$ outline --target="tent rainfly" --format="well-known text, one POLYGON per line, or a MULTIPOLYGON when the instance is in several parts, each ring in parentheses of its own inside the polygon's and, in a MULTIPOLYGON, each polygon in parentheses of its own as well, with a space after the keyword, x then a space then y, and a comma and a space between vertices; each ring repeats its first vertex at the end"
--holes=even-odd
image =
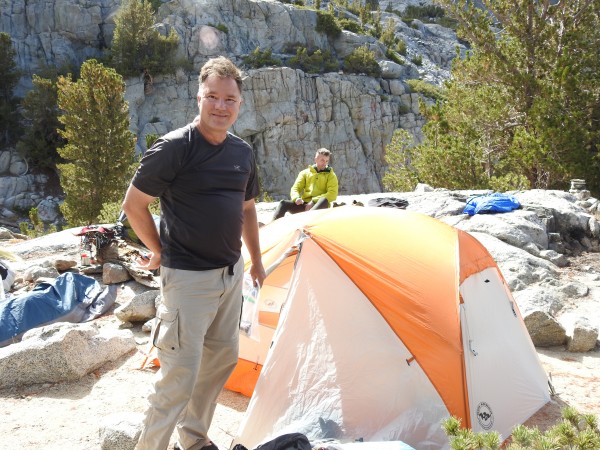
MULTIPOLYGON (((284 433, 301 432, 312 440, 335 438, 341 441, 401 441, 419 450, 450 448, 440 424, 444 419, 454 415, 475 432, 496 430, 506 440, 515 425, 521 424, 550 400, 549 384, 519 310, 494 259, 474 236, 423 214, 391 208, 346 206, 286 216, 260 228, 262 258, 268 274, 260 293, 260 343, 241 335, 239 364, 225 387, 252 396, 235 441, 251 448, 284 433)), ((245 258, 249 269, 249 256, 244 248, 245 258)))

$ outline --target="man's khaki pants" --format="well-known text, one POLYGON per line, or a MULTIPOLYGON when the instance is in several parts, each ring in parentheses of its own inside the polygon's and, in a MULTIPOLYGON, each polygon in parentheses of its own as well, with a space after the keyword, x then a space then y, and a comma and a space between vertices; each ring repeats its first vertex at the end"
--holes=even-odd
POLYGON ((163 304, 158 308, 156 322, 152 336, 160 364, 148 401, 149 407, 146 412, 143 430, 135 450, 166 450, 173 430, 177 424, 179 446, 185 450, 201 448, 209 443, 208 432, 216 406, 216 400, 228 378, 238 361, 239 325, 242 301, 243 262, 241 258, 233 268, 233 275, 230 267, 205 271, 188 271, 161 267, 161 289, 163 304))

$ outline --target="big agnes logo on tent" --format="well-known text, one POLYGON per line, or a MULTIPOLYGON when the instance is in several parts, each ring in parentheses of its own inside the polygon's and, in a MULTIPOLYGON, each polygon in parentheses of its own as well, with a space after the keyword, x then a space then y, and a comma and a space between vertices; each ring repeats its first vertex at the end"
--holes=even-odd
POLYGON ((477 408, 477 419, 479 423, 483 429, 487 430, 491 429, 492 425, 493 425, 494 421, 493 413, 490 406, 485 402, 480 402, 477 408))

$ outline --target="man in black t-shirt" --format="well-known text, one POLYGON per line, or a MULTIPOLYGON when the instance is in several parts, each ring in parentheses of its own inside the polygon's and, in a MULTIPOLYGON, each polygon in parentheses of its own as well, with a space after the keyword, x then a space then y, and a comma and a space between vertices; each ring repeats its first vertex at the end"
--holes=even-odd
POLYGON ((177 425, 178 439, 176 448, 218 450, 208 436, 217 398, 237 362, 244 262, 241 257, 242 235, 248 249, 252 263, 249 273, 260 286, 266 276, 262 263, 254 198, 258 195, 258 182, 253 152, 249 144, 227 131, 238 117, 241 101, 241 71, 225 57, 209 59, 200 72, 198 98, 199 114, 191 124, 171 132, 156 141, 144 156, 126 194, 123 209, 135 233, 150 251, 147 259, 139 261, 140 267, 150 270, 160 268, 162 303, 158 309, 152 339, 157 349, 160 368, 156 375, 142 432, 135 450, 163 450, 167 448, 173 430, 177 425), (156 228, 148 207, 157 196, 161 206, 160 234, 156 228))

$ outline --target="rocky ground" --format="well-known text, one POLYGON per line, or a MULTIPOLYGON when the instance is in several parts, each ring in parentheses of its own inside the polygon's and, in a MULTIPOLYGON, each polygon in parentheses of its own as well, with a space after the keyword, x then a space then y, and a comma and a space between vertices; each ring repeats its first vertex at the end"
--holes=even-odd
MULTIPOLYGON (((129 354, 74 383, 47 384, 23 388, 0 391, 0 424, 1 448, 11 449, 16 448, 54 450, 100 450, 99 427, 106 418, 118 412, 140 412, 144 410, 146 393, 155 369, 140 369, 144 356, 143 351, 147 346, 148 336, 138 326, 134 331, 138 344, 138 351, 129 354)), ((560 420, 560 409, 569 404, 582 412, 596 414, 600 419, 600 351, 579 354, 566 352, 561 348, 537 349, 542 364, 551 376, 556 393, 551 401, 526 424, 545 429, 560 420)), ((242 419, 249 399, 241 395, 224 390, 219 398, 214 421, 211 430, 211 436, 221 449, 228 449, 242 419)), ((112 315, 98 319, 108 326, 117 325, 117 321, 112 315)))
MULTIPOLYGON (((154 372, 152 368, 140 369, 149 337, 139 325, 132 329, 136 338, 137 350, 113 362, 75 382, 37 385, 28 387, 0 390, 0 448, 10 449, 15 448, 55 450, 100 450, 99 429, 108 416, 121 412, 135 412, 140 413, 144 411, 146 394, 154 372)), ((528 421, 526 425, 547 429, 560 419, 560 410, 567 405, 571 405, 581 412, 595 414, 600 420, 600 349, 598 345, 594 351, 583 353, 566 352, 563 348, 537 349, 540 360, 550 377, 556 393, 548 404, 528 421)), ((213 425, 210 432, 212 440, 222 449, 228 449, 242 419, 249 400, 241 395, 224 390, 219 398, 213 425)), ((571 265, 560 270, 575 277, 591 268, 600 268, 600 254, 592 253, 571 259, 571 265)), ((578 304, 569 305, 573 310, 584 311, 591 319, 600 317, 600 288, 594 290, 578 304)), ((110 313, 94 321, 102 326, 119 327, 120 321, 110 313)), ((259 220, 264 216, 267 222, 271 211, 259 212, 259 220)))
MULTIPOLYGON (((118 412, 144 412, 146 392, 154 372, 153 368, 140 369, 148 343, 148 335, 138 326, 133 329, 139 349, 129 354, 76 382, 39 385, 16 389, 0 390, 0 434, 2 438, 0 448, 17 448, 55 450, 75 449, 82 450, 100 450, 99 428, 106 418, 118 412)), ((569 404, 584 413, 593 413, 600 418, 600 350, 584 353, 569 353, 562 348, 538 349, 538 354, 543 365, 550 376, 556 393, 551 402, 530 419, 527 425, 546 429, 560 420, 560 409, 569 404)), ((221 449, 227 449, 235 435, 248 403, 249 399, 239 394, 224 390, 219 399, 211 432, 211 436, 221 449)), ((119 322, 112 314, 96 320, 103 326, 118 326, 119 322)), ((600 300, 588 307, 593 314, 600 314, 600 300)), ((600 255, 595 255, 595 262, 600 264, 600 255)))
MULTIPOLYGON (((16 448, 54 450, 100 450, 99 429, 105 419, 117 413, 143 412, 148 387, 155 372, 155 368, 140 369, 148 341, 148 335, 138 326, 133 329, 138 345, 138 350, 106 365, 101 369, 89 374, 76 382, 37 385, 23 388, 0 390, 0 448, 16 448)), ((212 439, 223 449, 227 449, 236 432, 247 406, 249 399, 239 394, 226 390, 220 395, 211 433, 212 439)), ((109 315, 96 320, 104 326, 118 326, 119 321, 113 316, 109 315)))

